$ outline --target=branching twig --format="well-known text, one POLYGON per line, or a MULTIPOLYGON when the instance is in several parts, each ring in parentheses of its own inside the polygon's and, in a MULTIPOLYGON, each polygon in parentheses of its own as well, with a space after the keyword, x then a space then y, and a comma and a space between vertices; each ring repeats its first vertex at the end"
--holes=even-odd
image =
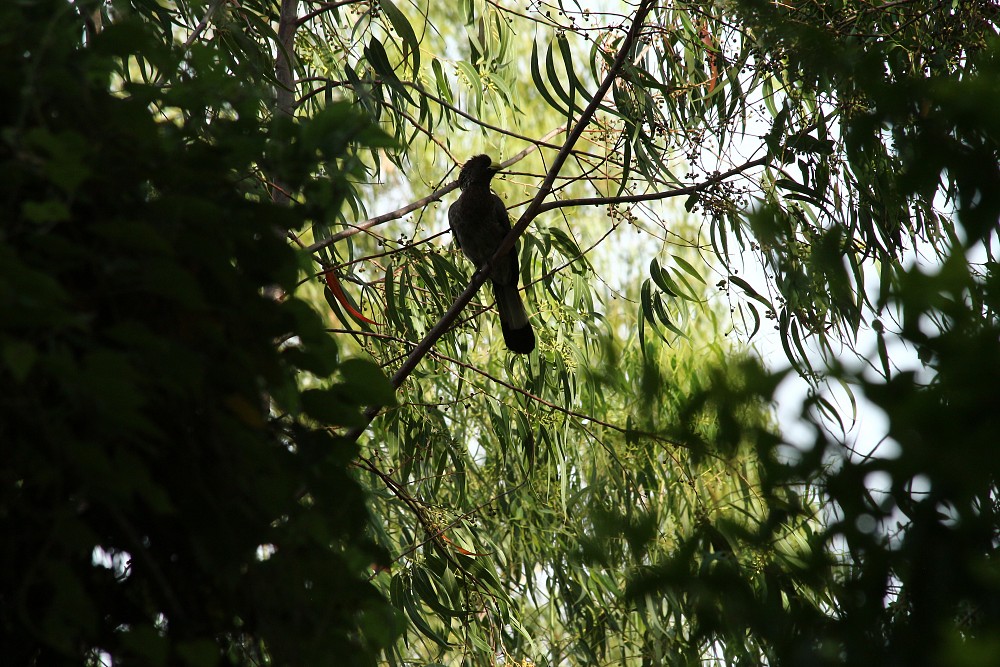
POLYGON ((729 170, 715 174, 701 182, 693 185, 664 191, 635 195, 630 195, 610 197, 594 197, 559 200, 541 204, 538 208, 538 214, 559 208, 643 202, 699 193, 711 186, 755 167, 766 165, 769 161, 769 157, 761 157, 729 170))
POLYGON ((224 0, 213 0, 201 21, 197 25, 183 45, 185 51, 188 49, 207 27, 210 21, 218 10, 224 0))
POLYGON ((306 248, 307 252, 312 253, 334 244, 339 241, 392 220, 398 219, 433 202, 438 201, 445 195, 457 187, 457 180, 433 192, 429 195, 400 208, 369 219, 363 222, 352 225, 348 228, 326 239, 314 243, 306 248))
MULTIPOLYGON (((435 201, 439 201, 447 194, 454 190, 458 185, 457 180, 451 182, 428 195, 403 207, 369 219, 363 222, 356 224, 321 241, 314 243, 306 248, 307 252, 312 253, 334 244, 339 241, 392 220, 398 219, 435 201)), ((532 145, 519 152, 503 163, 503 167, 516 163, 535 150, 538 146, 532 145)), ((563 131, 564 128, 559 127, 549 132, 539 141, 543 142, 563 131)))
MULTIPOLYGON (((602 420, 592 415, 575 411, 554 403, 489 373, 480 367, 431 349, 428 354, 437 360, 466 369, 490 381, 526 398, 531 401, 568 417, 593 424, 621 434, 648 439, 681 448, 683 444, 658 433, 626 428, 616 424, 602 420)), ((411 346, 420 344, 388 334, 335 328, 327 329, 331 333, 357 334, 362 336, 387 340, 411 346)))
POLYGON ((320 7, 304 15, 297 20, 298 27, 306 23, 312 19, 324 13, 347 5, 358 4, 365 0, 342 0, 338 2, 324 2, 320 3, 320 7))

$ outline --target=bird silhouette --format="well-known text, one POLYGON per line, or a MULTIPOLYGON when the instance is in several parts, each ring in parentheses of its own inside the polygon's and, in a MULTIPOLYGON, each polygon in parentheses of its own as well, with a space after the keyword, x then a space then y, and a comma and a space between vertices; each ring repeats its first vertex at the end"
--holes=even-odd
MULTIPOLYGON (((487 264, 511 229, 511 224, 502 200, 490 188, 491 179, 499 170, 489 156, 482 154, 470 158, 461 169, 458 180, 461 194, 449 209, 448 219, 456 244, 478 270, 487 264)), ((517 244, 510 252, 499 259, 491 268, 489 275, 493 286, 502 332, 507 348, 515 353, 528 354, 535 348, 535 337, 517 286, 519 278, 517 244)))

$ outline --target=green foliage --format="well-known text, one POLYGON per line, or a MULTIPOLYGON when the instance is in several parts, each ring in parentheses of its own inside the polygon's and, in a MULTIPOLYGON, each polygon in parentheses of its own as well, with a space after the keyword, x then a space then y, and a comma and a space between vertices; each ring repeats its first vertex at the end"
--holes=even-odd
MULTIPOLYGON (((961 261, 967 248, 988 256, 996 237, 994 18, 989 3, 891 3, 887 6, 803 2, 676 3, 656 8, 642 44, 607 96, 556 197, 590 196, 608 215, 590 216, 577 206, 562 220, 536 219, 521 246, 527 298, 538 310, 540 354, 530 360, 504 358, 473 312, 439 342, 437 361, 421 367, 400 393, 402 407, 375 425, 370 470, 386 532, 379 538, 401 556, 389 587, 426 645, 410 642, 390 659, 457 661, 454 645, 488 663, 495 652, 547 662, 814 662, 914 661, 929 655, 986 654, 988 647, 958 641, 972 632, 957 609, 976 609, 995 593, 984 583, 982 600, 946 586, 933 615, 912 604, 909 592, 924 584, 907 569, 930 549, 916 536, 953 517, 955 498, 915 518, 898 512, 924 497, 911 489, 954 467, 940 465, 944 434, 922 449, 896 433, 914 410, 933 422, 958 394, 922 388, 916 375, 899 373, 898 342, 917 345, 923 360, 936 363, 926 324, 941 334, 959 321, 978 322, 992 342, 994 267, 961 261), (813 385, 803 416, 817 435, 811 451, 797 452, 760 415, 780 378, 752 365, 722 364, 698 346, 698 336, 714 335, 704 285, 715 281, 732 308, 732 330, 752 339, 771 325, 792 368, 813 385), (822 389, 835 380, 886 413, 903 452, 895 459, 858 457, 827 428, 850 421, 822 389), (626 317, 599 285, 601 260, 588 250, 610 236, 621 246, 606 251, 631 266, 635 248, 657 247, 645 283, 624 293, 636 306, 626 317), (476 566, 506 572, 500 587, 474 576, 440 535, 442 522, 477 553, 476 566), (704 222, 707 240, 677 224, 674 211, 639 205, 657 198, 684 197, 686 209, 704 222), (534 644, 504 632, 510 602, 534 644), (697 483, 729 465, 744 466, 717 490, 697 483), (966 277, 951 287, 934 279, 939 263, 966 277), (889 492, 873 498, 872 472, 890 472, 889 492), (858 370, 871 331, 875 377, 858 370), (624 242, 619 228, 656 236, 643 245, 624 242), (458 615, 453 576, 469 601, 458 615), (701 248, 713 250, 722 269, 702 261, 701 248), (930 268, 908 268, 915 255, 930 257, 930 268), (816 507, 824 504, 832 525, 822 527, 816 507), (452 568, 427 565, 444 552, 452 568), (704 364, 684 364, 685 355, 700 355, 704 364), (434 505, 438 519, 428 520, 423 504, 434 505), (428 591, 449 591, 446 605, 428 591)), ((372 64, 366 86, 330 75, 332 89, 388 113, 398 136, 426 134, 447 151, 463 145, 458 123, 478 125, 491 145, 510 151, 519 138, 547 153, 541 132, 570 123, 610 63, 624 28, 617 15, 533 3, 524 14, 470 1, 461 9, 469 48, 440 47, 423 77, 405 56, 408 31, 388 39, 395 80, 372 64), (498 65, 513 57, 525 81, 512 81, 498 65), (416 120, 397 96, 400 86, 423 111, 416 120), (550 126, 518 136, 516 132, 543 117, 550 126)), ((462 280, 439 250, 409 236, 429 221, 424 217, 377 251, 360 244, 337 248, 345 262, 391 254, 381 281, 361 285, 375 312, 384 312, 394 335, 358 336, 374 357, 392 363, 444 314, 462 280)), ((976 513, 994 496, 992 460, 970 453, 960 474, 979 471, 976 513)), ((534 193, 520 182, 540 167, 527 161, 497 190, 512 202, 534 193)), ((969 540, 954 541, 952 569, 966 572, 969 540)), ((447 33, 452 8, 417 19, 447 33)), ((961 404, 989 399, 984 374, 961 404)), ((374 11, 356 24, 380 34, 374 11)), ((965 423, 978 430, 984 418, 973 409, 965 423)), ((941 382, 936 365, 921 381, 941 382)))
POLYGON ((26 663, 203 664, 581 664, 992 664, 998 630, 995 377, 998 371, 997 221, 999 216, 997 15, 991 2, 675 2, 656 5, 606 96, 591 99, 620 50, 636 8, 463 3, 77 2, 34 0, 0 8, 4 109, 1 113, 0 370, 5 388, 0 436, 10 451, 0 503, 5 532, 0 610, 5 656, 26 663), (478 151, 513 161, 493 183, 515 218, 536 192, 568 131, 592 101, 598 108, 520 244, 522 282, 539 345, 530 357, 505 353, 482 291, 407 377, 385 378, 439 324, 468 280, 469 267, 438 237, 450 168, 478 151), (780 384, 796 376, 808 382, 801 418, 813 441, 791 445, 768 412, 780 384), (861 404, 888 417, 887 452, 857 450, 848 429, 861 404), (719 335, 770 342, 791 371, 767 370, 719 335), (319 298, 312 280, 318 265, 332 291, 319 298), (394 403, 355 444, 373 409, 394 403))
MULTIPOLYGON (((997 568, 997 480, 1000 464, 994 449, 1000 434, 993 383, 1000 357, 995 250, 1000 216, 995 118, 998 42, 983 3, 964 3, 939 16, 914 20, 924 9, 909 4, 878 12, 883 26, 900 22, 892 40, 882 41, 864 13, 847 16, 845 8, 810 2, 780 4, 745 2, 742 20, 762 37, 760 58, 788 57, 782 72, 788 98, 814 96, 827 99, 825 114, 842 104, 837 118, 845 138, 833 155, 825 148, 802 166, 802 182, 775 178, 775 195, 749 221, 788 306, 778 317, 788 356, 806 373, 805 331, 829 341, 823 327, 842 320, 850 337, 870 317, 877 344, 867 368, 846 355, 830 356, 822 374, 847 386, 888 419, 889 454, 859 452, 826 421, 840 412, 817 390, 802 413, 816 441, 781 464, 777 438, 762 439, 763 486, 772 517, 759 534, 743 533, 733 551, 763 547, 772 539, 771 530, 801 510, 772 492, 809 482, 822 489, 831 519, 810 541, 805 560, 766 571, 762 580, 748 567, 715 567, 688 554, 711 535, 699 534, 632 584, 642 595, 693 596, 700 601, 691 628, 723 645, 726 661, 754 660, 758 651, 773 664, 992 664, 992 640, 1000 628, 997 568), (846 200, 834 197, 836 182, 820 179, 822 189, 811 185, 827 157, 839 156, 846 180, 846 200), (882 280, 876 289, 864 284, 863 263, 877 256, 882 280), (848 40, 832 41, 826 32, 832 24, 864 41, 864 49, 848 40), (904 261, 912 246, 935 261, 910 265, 904 261), (905 368, 904 350, 916 350, 923 368, 905 368), (801 606, 808 593, 826 590, 821 606, 801 606), (947 201, 954 214, 934 213, 936 196, 947 201)), ((734 391, 716 379, 706 393, 691 395, 688 411, 716 404, 720 429, 740 412, 741 403, 772 398, 769 383, 748 383, 734 391)), ((788 106, 776 115, 774 132, 787 132, 788 106)), ((744 290, 752 289, 744 280, 730 279, 744 290)), ((701 441, 681 432, 681 442, 701 441)), ((782 159, 793 162, 797 148, 782 159)))
MULTIPOLYGON (((370 564, 386 558, 366 536, 365 496, 348 469, 357 447, 317 426, 313 418, 351 424, 363 404, 391 401, 379 371, 357 361, 340 363, 340 352, 312 308, 292 294, 301 260, 282 237, 303 223, 301 212, 264 202, 252 174, 262 155, 298 191, 322 159, 349 159, 346 143, 376 136, 346 106, 334 106, 313 123, 261 125, 256 113, 263 93, 215 63, 202 46, 182 55, 136 19, 115 22, 83 46, 76 5, 56 0, 5 4, 0 9, 0 93, 7 102, 0 114, 0 312, 1 439, 3 446, 0 558, 0 650, 10 664, 81 664, 112 659, 115 665, 368 664, 399 628, 393 613, 365 578, 370 564), (114 74, 140 60, 168 74, 162 84, 129 83, 113 92, 114 74), (320 402, 299 391, 302 368, 324 378, 339 370, 344 381, 320 402), (274 140, 298 151, 269 149, 274 140)), ((333 195, 323 205, 337 209, 341 199, 333 195)))

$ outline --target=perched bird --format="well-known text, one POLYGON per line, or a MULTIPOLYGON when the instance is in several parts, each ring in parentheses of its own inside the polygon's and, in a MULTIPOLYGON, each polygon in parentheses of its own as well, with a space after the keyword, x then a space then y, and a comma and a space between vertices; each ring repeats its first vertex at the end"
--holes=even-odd
MULTIPOLYGON (((486 155, 476 155, 468 160, 461 169, 458 180, 461 194, 451 206, 448 214, 449 222, 456 244, 478 269, 488 263, 512 227, 502 200, 490 188, 490 181, 500 168, 486 155)), ((535 348, 535 337, 517 287, 519 277, 517 245, 491 268, 489 276, 492 282, 502 331, 506 345, 513 352, 527 354, 535 348)))

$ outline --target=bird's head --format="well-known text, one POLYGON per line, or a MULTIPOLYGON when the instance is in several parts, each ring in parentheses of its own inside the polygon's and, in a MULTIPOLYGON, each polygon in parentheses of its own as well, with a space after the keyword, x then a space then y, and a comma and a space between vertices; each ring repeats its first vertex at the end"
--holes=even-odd
POLYGON ((481 154, 472 157, 464 164, 460 172, 458 180, 460 189, 464 190, 468 187, 473 185, 488 186, 492 178, 500 169, 500 165, 496 163, 486 154, 481 154))

